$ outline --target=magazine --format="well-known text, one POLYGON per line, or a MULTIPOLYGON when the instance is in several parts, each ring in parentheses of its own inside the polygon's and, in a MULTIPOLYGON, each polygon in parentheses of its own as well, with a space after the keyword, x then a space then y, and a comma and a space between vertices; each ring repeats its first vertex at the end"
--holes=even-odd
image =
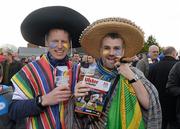
POLYGON ((106 81, 102 80, 87 76, 84 76, 82 83, 88 85, 91 90, 88 94, 88 95, 84 97, 80 97, 76 99, 75 105, 75 112, 86 114, 97 116, 100 116, 102 111, 103 111, 104 102, 105 102, 106 95, 109 90, 111 83, 106 81))

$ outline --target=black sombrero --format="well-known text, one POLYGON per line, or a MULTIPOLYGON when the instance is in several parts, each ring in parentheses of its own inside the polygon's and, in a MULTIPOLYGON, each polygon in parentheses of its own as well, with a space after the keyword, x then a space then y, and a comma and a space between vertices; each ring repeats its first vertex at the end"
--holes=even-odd
POLYGON ((89 25, 89 21, 82 15, 78 12, 70 8, 62 6, 52 6, 48 7, 44 7, 34 11, 27 16, 24 20, 21 25, 21 32, 24 39, 30 43, 40 46, 45 46, 45 34, 47 34, 50 29, 57 28, 63 29, 69 32, 70 35, 72 39, 72 46, 73 48, 80 47, 79 40, 78 40, 80 35, 85 28, 89 25))

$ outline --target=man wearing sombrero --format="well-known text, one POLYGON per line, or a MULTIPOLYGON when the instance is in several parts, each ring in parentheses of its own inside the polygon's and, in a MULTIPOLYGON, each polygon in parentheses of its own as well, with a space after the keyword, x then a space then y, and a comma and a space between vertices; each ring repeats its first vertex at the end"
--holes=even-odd
POLYGON ((84 29, 89 23, 87 19, 75 10, 66 7, 60 6, 54 6, 50 7, 45 7, 34 11, 27 16, 24 20, 21 25, 21 31, 23 36, 25 40, 31 43, 35 44, 39 46, 48 46, 48 54, 42 55, 40 59, 32 62, 22 68, 18 73, 13 76, 12 80, 15 90, 13 96, 13 101, 10 108, 10 115, 13 120, 20 119, 27 117, 27 123, 26 125, 28 129, 73 129, 71 121, 73 117, 70 112, 69 107, 72 103, 68 100, 72 94, 71 86, 76 82, 76 70, 72 71, 73 66, 69 60, 67 54, 70 47, 79 47, 80 45, 78 40, 81 33, 84 29))
MULTIPOLYGON (((88 54, 98 58, 97 65, 94 77, 111 82, 111 86, 107 94, 104 95, 105 101, 102 113, 100 117, 96 117, 88 115, 84 117, 79 118, 77 125, 81 128, 105 129, 103 128, 111 129, 161 129, 161 109, 158 97, 158 93, 154 86, 145 78, 142 72, 135 68, 130 66, 129 62, 128 64, 129 59, 139 52, 143 46, 144 40, 144 34, 142 30, 132 22, 126 19, 120 18, 107 18, 105 19, 99 20, 93 23, 84 30, 80 38, 80 42, 82 47, 88 54)), ((76 84, 75 92, 75 96, 79 97, 87 95, 90 90, 84 83, 80 82, 76 84)))

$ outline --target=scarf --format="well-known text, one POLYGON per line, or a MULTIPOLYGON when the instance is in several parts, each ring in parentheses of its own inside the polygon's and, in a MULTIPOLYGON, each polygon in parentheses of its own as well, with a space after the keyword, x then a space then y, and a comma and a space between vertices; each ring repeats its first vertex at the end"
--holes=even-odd
POLYGON ((101 75, 100 79, 101 78, 103 80, 109 81, 116 77, 118 74, 116 69, 114 69, 111 71, 104 67, 103 67, 102 63, 102 59, 100 59, 96 61, 97 65, 97 70, 101 75))

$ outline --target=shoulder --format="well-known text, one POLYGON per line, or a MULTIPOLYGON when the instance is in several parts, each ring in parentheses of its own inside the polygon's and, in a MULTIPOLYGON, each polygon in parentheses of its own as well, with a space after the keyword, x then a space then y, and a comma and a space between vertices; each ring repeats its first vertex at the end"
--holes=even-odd
POLYGON ((131 68, 134 73, 138 75, 136 76, 138 76, 145 87, 147 89, 152 89, 156 91, 156 89, 152 83, 145 77, 143 72, 142 72, 138 69, 135 67, 133 67, 131 68), (150 87, 152 88, 149 88, 150 87))
POLYGON ((143 72, 138 69, 139 68, 134 67, 130 67, 133 72, 139 76, 137 77, 145 77, 143 72))

